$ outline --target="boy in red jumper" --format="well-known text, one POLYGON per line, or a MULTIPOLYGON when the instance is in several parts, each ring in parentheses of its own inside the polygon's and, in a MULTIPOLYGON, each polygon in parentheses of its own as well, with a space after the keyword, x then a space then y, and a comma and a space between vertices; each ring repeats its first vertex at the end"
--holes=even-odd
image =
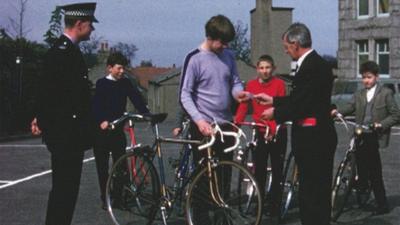
MULTIPOLYGON (((255 165, 255 177, 260 187, 262 196, 264 197, 266 178, 266 168, 269 154, 271 158, 272 176, 272 184, 270 193, 268 193, 269 205, 267 212, 272 216, 279 216, 281 198, 282 192, 281 183, 284 157, 286 150, 287 133, 285 129, 281 127, 278 132, 276 142, 272 140, 275 134, 277 123, 273 120, 265 121, 260 118, 263 111, 271 107, 271 105, 262 105, 257 103, 256 99, 252 99, 252 101, 242 102, 238 107, 235 118, 235 122, 238 123, 243 122, 247 113, 250 102, 253 110, 252 118, 256 122, 266 124, 269 128, 269 133, 266 144, 265 135, 265 130, 259 129, 257 133, 257 145, 254 152, 252 154, 253 161, 255 165)), ((262 55, 257 62, 257 72, 258 76, 255 79, 248 81, 245 92, 247 91, 253 94, 265 93, 271 96, 285 96, 285 85, 283 81, 273 76, 275 68, 274 62, 272 57, 268 55, 262 55)))

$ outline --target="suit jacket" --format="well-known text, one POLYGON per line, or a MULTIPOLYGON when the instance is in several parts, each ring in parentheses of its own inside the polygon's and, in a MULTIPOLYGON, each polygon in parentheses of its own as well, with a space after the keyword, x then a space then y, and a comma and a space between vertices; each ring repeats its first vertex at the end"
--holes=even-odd
POLYGON ((335 149, 337 138, 336 133, 332 119, 330 115, 331 107, 331 92, 334 79, 331 68, 324 59, 317 54, 314 49, 310 54, 306 56, 293 80, 293 88, 289 96, 274 98, 274 117, 278 124, 288 121, 293 121, 293 141, 294 146, 309 148, 311 143, 315 143, 312 147, 331 145, 335 149), (317 123, 315 127, 302 127, 297 124, 299 120, 309 117, 316 118, 317 123))
MULTIPOLYGON (((395 100, 393 96, 393 92, 388 88, 381 86, 378 82, 372 101, 372 118, 373 122, 382 123, 382 132, 379 132, 379 144, 381 148, 385 148, 389 145, 389 140, 391 127, 400 121, 400 112, 395 100)), ((351 114, 355 112, 355 120, 357 124, 362 124, 364 119, 367 100, 366 96, 367 90, 364 88, 356 92, 348 103, 341 108, 337 109, 344 115, 351 114)))
POLYGON ((43 66, 43 73, 39 82, 37 105, 37 112, 38 124, 43 132, 43 138, 46 144, 62 144, 78 150, 89 149, 92 145, 92 135, 93 121, 91 117, 91 97, 90 90, 91 84, 88 78, 88 70, 79 47, 73 43, 66 36, 62 35, 50 49, 45 56, 43 66))

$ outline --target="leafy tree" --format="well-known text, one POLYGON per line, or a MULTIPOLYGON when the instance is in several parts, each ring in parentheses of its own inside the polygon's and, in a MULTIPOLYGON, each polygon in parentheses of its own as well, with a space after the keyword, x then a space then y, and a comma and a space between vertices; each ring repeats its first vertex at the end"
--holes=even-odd
POLYGON ((236 58, 241 60, 247 63, 251 63, 250 56, 250 43, 247 37, 248 25, 244 25, 240 20, 235 24, 235 30, 236 34, 234 40, 229 44, 230 49, 234 51, 236 58))
POLYGON ((57 6, 56 7, 54 11, 53 11, 49 22, 50 26, 46 33, 43 35, 45 39, 43 40, 50 46, 52 46, 60 35, 61 35, 62 31, 62 26, 61 22, 62 16, 62 12, 61 7, 57 6))
POLYGON ((99 37, 95 35, 93 35, 89 38, 91 39, 87 41, 80 42, 80 48, 84 57, 86 63, 89 68, 90 68, 97 64, 98 62, 97 56, 98 50, 98 49, 103 38, 101 36, 99 37))
POLYGON ((129 64, 134 57, 135 57, 136 51, 138 51, 138 49, 135 44, 130 44, 119 42, 113 46, 112 47, 113 50, 121 52, 128 60, 129 62, 129 64))
POLYGON ((153 66, 152 61, 153 60, 142 60, 140 63, 140 67, 152 67, 153 66))

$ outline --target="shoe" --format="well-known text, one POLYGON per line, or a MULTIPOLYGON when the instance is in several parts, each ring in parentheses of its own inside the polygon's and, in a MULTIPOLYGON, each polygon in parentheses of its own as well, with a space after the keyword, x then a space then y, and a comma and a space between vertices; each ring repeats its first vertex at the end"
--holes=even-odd
POLYGON ((386 205, 382 206, 381 206, 374 208, 376 209, 372 212, 372 216, 376 216, 386 214, 390 212, 389 207, 386 205))

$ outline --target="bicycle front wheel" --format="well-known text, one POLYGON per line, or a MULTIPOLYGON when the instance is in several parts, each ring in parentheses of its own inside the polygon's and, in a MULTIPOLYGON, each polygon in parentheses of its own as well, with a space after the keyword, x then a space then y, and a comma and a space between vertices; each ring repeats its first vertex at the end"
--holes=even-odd
POLYGON ((210 224, 253 225, 257 225, 261 222, 262 201, 259 189, 254 178, 249 171, 239 164, 235 162, 227 161, 222 161, 212 165, 211 171, 204 167, 194 178, 190 184, 187 192, 186 207, 186 217, 189 225, 210 224), (245 207, 246 204, 250 205, 250 208, 245 207), (241 209, 248 208, 247 212, 241 209), (247 197, 252 194, 252 198, 247 197), (246 191, 240 191, 240 189, 246 191))
POLYGON ((160 185, 157 172, 150 160, 142 154, 135 152, 130 152, 119 158, 113 166, 107 183, 106 194, 107 209, 114 223, 120 225, 136 223, 139 224, 151 224, 154 219, 157 212, 160 195, 160 185))
POLYGON ((351 153, 346 156, 346 160, 342 161, 338 169, 334 180, 334 184, 332 192, 332 211, 331 216, 333 221, 337 221, 340 216, 344 210, 346 204, 351 193, 351 191, 354 185, 356 173, 356 163, 355 154, 351 153))
POLYGON ((282 199, 280 217, 282 219, 285 217, 289 210, 292 204, 292 202, 295 192, 295 188, 297 181, 297 170, 296 165, 293 154, 291 152, 286 162, 286 164, 283 176, 282 193, 282 199))

